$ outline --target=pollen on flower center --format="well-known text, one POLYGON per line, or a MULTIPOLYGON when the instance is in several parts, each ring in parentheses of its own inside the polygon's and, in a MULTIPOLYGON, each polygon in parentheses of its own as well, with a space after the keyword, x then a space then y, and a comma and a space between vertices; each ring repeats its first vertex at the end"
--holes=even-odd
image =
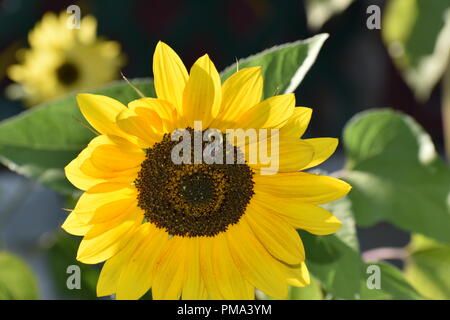
MULTIPOLYGON (((174 164, 171 158, 171 150, 177 142, 172 141, 169 134, 166 134, 161 142, 155 144, 147 150, 147 157, 141 165, 141 169, 135 182, 138 192, 138 206, 144 210, 146 219, 159 227, 164 229, 171 235, 187 236, 191 237, 200 236, 212 236, 227 230, 228 226, 237 223, 245 212, 247 206, 253 195, 253 172, 247 164, 243 163, 223 164, 174 164)), ((234 148, 235 153, 241 153, 238 149, 234 148)))
POLYGON ((74 83, 78 80, 79 76, 79 71, 77 67, 72 63, 68 62, 66 62, 62 64, 56 69, 56 74, 58 79, 62 84, 66 85, 70 85, 74 83))

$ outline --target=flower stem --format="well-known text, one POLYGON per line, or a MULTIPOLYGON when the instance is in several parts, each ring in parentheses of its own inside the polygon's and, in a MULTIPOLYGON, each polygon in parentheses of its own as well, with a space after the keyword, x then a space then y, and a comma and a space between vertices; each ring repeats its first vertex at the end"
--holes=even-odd
POLYGON ((408 254, 405 248, 381 247, 383 248, 377 248, 366 251, 362 254, 363 260, 366 262, 375 262, 385 260, 405 260, 408 256, 408 254))

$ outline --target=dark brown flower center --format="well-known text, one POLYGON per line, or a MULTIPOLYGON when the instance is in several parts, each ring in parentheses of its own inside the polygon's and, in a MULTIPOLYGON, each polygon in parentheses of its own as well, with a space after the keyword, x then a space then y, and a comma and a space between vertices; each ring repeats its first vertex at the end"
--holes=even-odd
MULTIPOLYGON (((194 237, 199 236, 213 236, 227 230, 228 226, 237 223, 245 212, 247 206, 253 194, 253 170, 245 163, 238 163, 238 159, 228 165, 223 158, 223 164, 218 163, 208 164, 204 163, 196 164, 176 164, 172 161, 171 154, 173 147, 180 142, 171 140, 171 135, 166 134, 161 142, 155 144, 147 150, 147 157, 143 162, 135 184, 138 190, 138 205, 144 212, 147 220, 164 229, 171 235, 194 237)), ((236 155, 236 159, 243 156, 236 147, 228 146, 236 155)), ((223 141, 223 150, 226 150, 227 142, 223 141)), ((191 135, 193 137, 193 129, 188 128, 191 135)), ((192 151, 191 160, 195 159, 192 151)), ((193 138, 191 144, 193 148, 193 138)))
POLYGON ((56 69, 56 75, 60 83, 61 83, 66 86, 72 85, 73 84, 78 80, 79 76, 79 71, 77 67, 73 63, 69 62, 66 62, 62 64, 56 69))

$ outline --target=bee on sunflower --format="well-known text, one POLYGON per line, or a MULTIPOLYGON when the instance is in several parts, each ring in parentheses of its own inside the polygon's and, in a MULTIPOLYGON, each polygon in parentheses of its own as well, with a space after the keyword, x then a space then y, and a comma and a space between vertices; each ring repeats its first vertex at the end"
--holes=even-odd
MULTIPOLYGON (((318 205, 333 201, 347 194, 351 188, 347 183, 335 178, 308 173, 303 171, 324 162, 337 148, 337 139, 329 138, 300 139, 310 122, 311 108, 296 107, 294 94, 277 95, 262 101, 263 78, 259 67, 245 68, 235 73, 222 84, 219 74, 208 55, 201 56, 188 72, 178 55, 166 44, 158 42, 153 59, 154 84, 158 98, 142 98, 129 103, 128 107, 109 97, 90 94, 78 94, 77 99, 82 114, 99 134, 64 170, 71 183, 84 192, 62 226, 70 234, 83 236, 76 259, 87 264, 104 263, 97 285, 97 296, 116 294, 117 299, 138 299, 151 288, 153 299, 254 299, 256 288, 275 298, 287 298, 288 286, 307 286, 310 280, 305 260, 305 251, 296 228, 318 235, 335 233, 343 225, 334 215, 318 205), (279 129, 278 173, 261 175, 264 164, 257 162, 190 163, 174 164, 172 154, 175 144, 172 134, 179 128, 194 133, 195 121, 201 121, 205 128, 213 128, 225 133, 228 128, 279 129)), ((228 146, 236 154, 244 154, 248 144, 228 146)))
POLYGON ((18 50, 17 54, 18 64, 11 66, 8 70, 8 74, 11 79, 19 84, 24 96, 25 102, 28 107, 33 106, 44 101, 69 93, 98 87, 117 78, 120 69, 124 64, 125 59, 121 52, 120 46, 117 42, 104 40, 97 37, 97 20, 92 16, 86 16, 80 20, 80 29, 72 29, 67 26, 68 16, 64 11, 58 15, 50 12, 45 14, 41 20, 28 35, 30 48, 18 50))

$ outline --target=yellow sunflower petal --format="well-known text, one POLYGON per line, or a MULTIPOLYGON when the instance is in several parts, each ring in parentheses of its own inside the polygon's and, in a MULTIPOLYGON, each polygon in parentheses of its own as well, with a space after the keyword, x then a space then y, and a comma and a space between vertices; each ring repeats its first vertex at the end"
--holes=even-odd
POLYGON ((281 218, 276 218, 272 215, 268 215, 263 212, 257 212, 249 210, 243 218, 246 219, 256 237, 267 250, 275 257, 285 263, 293 265, 298 264, 305 259, 305 251, 301 240, 296 230, 281 218))
POLYGON ((250 300, 254 299, 255 292, 254 288, 244 277, 237 267, 230 252, 230 248, 224 236, 215 238, 212 256, 213 261, 218 262, 214 264, 215 274, 217 278, 217 282, 220 291, 224 299, 236 300, 250 300))
POLYGON ((272 97, 265 100, 252 107, 246 112, 242 114, 238 121, 236 121, 235 128, 247 129, 252 128, 256 129, 263 128, 280 128, 286 123, 293 113, 295 105, 295 98, 294 94, 286 94, 272 97))
POLYGON ((183 63, 177 54, 166 44, 162 42, 158 42, 154 53, 153 62, 154 84, 158 98, 168 101, 176 108, 179 114, 182 114, 183 109, 182 106, 183 94, 189 75, 183 63))
POLYGON ((204 238, 200 243, 200 251, 201 271, 208 294, 208 298, 216 300, 218 299, 237 300, 249 300, 254 299, 254 289, 243 276, 238 269, 232 258, 226 238, 223 233, 216 236, 204 238))
POLYGON ((314 167, 320 164, 329 158, 335 151, 338 145, 338 139, 334 138, 313 138, 311 139, 305 139, 304 141, 311 145, 314 149, 314 156, 312 160, 306 167, 302 168, 303 170, 314 167))
POLYGON ((134 252, 130 255, 128 261, 121 265, 123 269, 118 284, 116 297, 121 300, 125 299, 129 300, 134 299, 138 299, 146 293, 152 285, 153 277, 152 270, 155 262, 160 253, 162 247, 168 240, 168 234, 162 230, 157 228, 150 223, 145 223, 139 227, 129 245, 133 246, 134 241, 136 243, 134 252))
POLYGON ((318 206, 301 202, 295 198, 284 198, 281 206, 279 199, 269 195, 256 193, 249 205, 249 210, 262 210, 266 209, 266 214, 274 214, 284 218, 288 222, 297 229, 302 229, 317 235, 325 235, 334 233, 341 228, 342 222, 327 210, 318 206))
POLYGON ((133 101, 128 104, 128 107, 139 116, 147 119, 147 121, 152 121, 153 118, 155 118, 155 112, 161 121, 161 129, 166 133, 172 132, 173 130, 177 129, 176 125, 177 117, 177 112, 173 105, 167 101, 159 99, 151 98, 142 98, 133 101))
POLYGON ((101 135, 94 138, 84 150, 73 160, 65 167, 65 173, 68 179, 73 185, 82 190, 86 190, 100 183, 111 181, 132 182, 140 168, 140 164, 146 155, 138 148, 126 140, 116 136, 101 135))
MULTIPOLYGON (((102 262, 110 258, 116 254, 126 245, 133 235, 140 222, 131 219, 123 222, 118 226, 94 237, 90 237, 88 232, 84 237, 80 244, 77 255, 77 260, 87 264, 94 264, 102 262)), ((90 232, 92 232, 91 228, 90 232)))
MULTIPOLYGON (((103 212, 105 205, 96 210, 93 217, 89 223, 92 224, 92 227, 87 234, 91 239, 98 236, 121 225, 124 221, 131 220, 135 221, 137 224, 143 221, 144 217, 144 213, 141 209, 136 206, 136 202, 134 204, 128 207, 124 208, 120 210, 116 210, 116 212, 112 213, 106 210, 103 212), (103 219, 99 222, 94 221, 96 217, 100 212, 104 216, 113 216, 107 220, 103 219)), ((105 207, 110 209, 110 206, 105 207)))
POLYGON ((85 222, 87 220, 85 219, 80 219, 79 215, 75 212, 71 212, 67 217, 66 219, 61 227, 67 232, 73 235, 82 236, 83 236, 90 230, 92 226, 85 222))
POLYGON ((91 222, 91 220, 95 218, 95 222, 101 222, 120 214, 120 211, 129 207, 136 199, 136 189, 129 185, 117 183, 103 183, 90 188, 89 190, 82 194, 73 211, 78 215, 79 219, 87 223, 91 222), (101 213, 97 213, 97 209, 104 207, 105 214, 101 213), (115 209, 112 204, 118 205, 115 209), (96 218, 95 214, 100 214, 96 218))
POLYGON ((122 252, 127 250, 123 250, 106 261, 102 268, 97 284, 96 291, 98 297, 107 296, 114 294, 117 290, 117 284, 119 280, 122 270, 122 266, 125 260, 126 261, 128 257, 122 254, 122 252))
POLYGON ((117 115, 116 122, 120 129, 132 136, 136 137, 138 138, 133 140, 142 148, 148 148, 152 146, 155 142, 160 142, 162 136, 159 130, 158 132, 158 127, 160 127, 162 122, 158 115, 157 115, 155 111, 152 118, 144 117, 140 116, 133 111, 134 110, 126 109, 117 115))
POLYGON ((96 182, 96 184, 103 182, 112 182, 130 184, 137 178, 138 173, 140 170, 140 166, 135 167, 121 171, 103 170, 93 164, 91 154, 92 156, 92 150, 88 150, 88 155, 83 161, 80 165, 80 171, 92 178, 92 180, 96 182))
MULTIPOLYGON (((254 163, 251 158, 247 159, 249 165, 253 168, 265 171, 263 175, 272 175, 279 172, 294 172, 298 171, 310 163, 314 157, 314 150, 312 146, 300 139, 283 139, 281 136, 278 144, 272 145, 272 142, 267 143, 259 140, 257 152, 259 151, 258 162, 254 163), (266 159, 261 157, 261 150, 267 150, 269 151, 266 159)), ((246 157, 250 156, 250 152, 245 152, 246 157)), ((252 146, 249 146, 247 150, 251 150, 252 146)))
POLYGON ((291 266, 285 265, 284 269, 287 275, 287 280, 288 284, 293 286, 300 287, 304 287, 309 285, 310 283, 310 277, 309 272, 305 263, 301 262, 299 265, 291 266))
POLYGON ((122 171, 139 167, 145 159, 145 152, 133 144, 122 138, 103 135, 96 138, 100 144, 92 148, 91 159, 93 165, 99 169, 105 171, 122 171))
POLYGON ((186 240, 187 247, 185 248, 186 252, 186 276, 182 292, 182 300, 198 300, 204 297, 206 289, 201 275, 200 264, 200 248, 199 243, 200 239, 196 237, 190 238, 186 240))
MULTIPOLYGON (((221 286, 219 283, 218 278, 219 274, 215 272, 214 267, 219 264, 219 260, 214 260, 213 253, 215 250, 213 247, 216 237, 206 237, 199 242, 200 248, 199 252, 200 258, 200 268, 203 279, 207 292, 209 298, 215 300, 219 300, 224 299, 224 297, 219 290, 221 286)), ((219 234, 218 237, 222 237, 219 234)))
POLYGON ((280 134, 294 138, 300 138, 305 132, 309 124, 311 118, 312 112, 312 108, 302 107, 296 107, 293 112, 291 116, 285 124, 280 130, 280 134))
MULTIPOLYGON (((132 253, 133 253, 136 247, 140 243, 137 241, 130 241, 130 243, 117 253, 106 261, 103 266, 98 280, 96 289, 98 297, 111 295, 117 292, 118 283, 123 269, 124 264, 128 262, 132 253)), ((134 237, 131 239, 134 240, 134 237)))
POLYGON ((249 68, 245 68, 235 73, 225 81, 222 87, 222 101, 221 112, 211 126, 213 128, 223 129, 219 126, 223 126, 226 130, 228 124, 236 122, 241 116, 245 112, 255 105, 259 103, 261 99, 263 90, 263 80, 260 67, 253 67, 249 68))
POLYGON ((292 173, 282 173, 275 175, 255 175, 253 178, 255 185, 256 192, 260 192, 277 197, 284 198, 295 198, 299 201, 314 204, 322 204, 334 201, 346 195, 351 190, 351 186, 347 183, 336 178, 308 173, 302 172, 296 172, 292 173))
POLYGON ((154 273, 154 279, 152 287, 152 294, 155 300, 176 300, 180 298, 184 281, 185 281, 186 269, 185 265, 186 257, 185 251, 187 238, 175 236, 167 242, 155 264, 153 271, 154 273))
POLYGON ((244 276, 252 285, 273 297, 280 299, 286 299, 288 292, 284 274, 280 267, 276 264, 275 260, 256 238, 245 220, 241 219, 238 224, 234 225, 225 233, 233 259, 239 269, 244 276))
POLYGON ((89 159, 91 155, 91 151, 86 148, 73 160, 64 168, 65 174, 68 180, 76 187, 81 190, 86 190, 94 186, 99 183, 107 181, 102 178, 95 178, 83 172, 81 169, 82 164, 88 159, 89 159))
POLYGON ((119 113, 127 109, 123 104, 116 100, 105 96, 92 94, 77 94, 77 101, 83 115, 86 119, 99 133, 126 137, 127 135, 116 125, 116 118, 119 113))
POLYGON ((203 128, 208 127, 213 119, 216 117, 220 110, 221 104, 221 83, 219 74, 208 55, 204 55, 195 62, 190 71, 190 76, 185 88, 183 96, 183 116, 185 116, 190 126, 193 127, 194 121, 202 121, 203 128))
POLYGON ((66 172, 68 172, 68 178, 81 186, 94 185, 103 182, 115 182, 132 183, 135 179, 140 168, 138 163, 142 158, 143 153, 135 146, 131 142, 124 143, 125 139, 114 136, 101 135, 96 137, 89 143, 88 147, 83 150, 77 158, 77 162, 69 164, 68 169, 66 166, 66 172), (127 159, 124 164, 109 162, 96 151, 99 148, 104 148, 105 146, 109 147, 111 146, 115 147, 115 154, 119 157, 124 157, 125 152, 127 159), (94 152, 97 156, 94 158, 94 152))

